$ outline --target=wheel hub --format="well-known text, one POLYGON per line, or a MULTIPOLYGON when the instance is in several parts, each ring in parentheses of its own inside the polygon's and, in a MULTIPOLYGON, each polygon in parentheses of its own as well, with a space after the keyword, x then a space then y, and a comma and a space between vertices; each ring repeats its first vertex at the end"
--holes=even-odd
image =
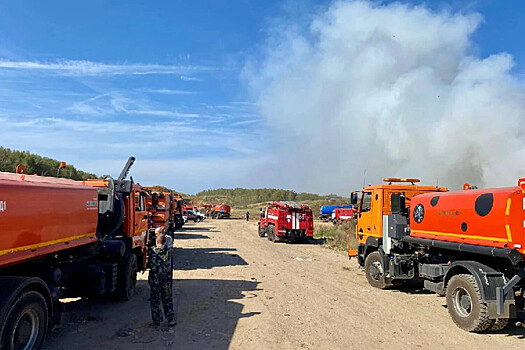
POLYGON ((38 337, 39 329, 38 315, 36 311, 31 309, 28 309, 20 316, 15 326, 11 339, 12 348, 18 350, 27 350, 32 349, 36 342, 38 337))
POLYGON ((454 302, 454 306, 458 314, 463 317, 468 317, 472 311, 472 302, 471 298, 469 294, 465 289, 461 288, 460 288, 456 290, 453 300, 454 302))
POLYGON ((379 280, 383 272, 381 264, 379 261, 373 261, 370 267, 370 276, 375 280, 379 280))

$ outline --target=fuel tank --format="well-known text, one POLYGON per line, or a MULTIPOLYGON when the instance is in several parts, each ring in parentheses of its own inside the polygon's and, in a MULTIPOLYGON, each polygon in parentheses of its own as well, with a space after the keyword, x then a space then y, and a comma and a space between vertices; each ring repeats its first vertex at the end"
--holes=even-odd
POLYGON ((0 172, 0 267, 24 261, 58 251, 93 242, 96 240, 96 232, 98 212, 98 197, 96 189, 71 180, 0 172))
POLYGON ((410 205, 410 236, 493 247, 503 247, 515 249, 524 254, 525 241, 524 237, 525 201, 524 195, 525 191, 524 180, 520 180, 517 187, 482 189, 466 189, 462 191, 439 192, 422 194, 412 198, 410 205))

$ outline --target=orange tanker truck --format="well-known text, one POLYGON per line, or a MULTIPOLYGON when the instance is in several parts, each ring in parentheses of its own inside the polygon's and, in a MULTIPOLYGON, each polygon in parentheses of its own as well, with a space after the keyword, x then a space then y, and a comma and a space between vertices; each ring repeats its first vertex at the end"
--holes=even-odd
POLYGON ((160 187, 144 187, 144 189, 147 193, 146 200, 146 206, 149 212, 149 227, 154 230, 156 228, 162 226, 166 228, 168 233, 173 237, 174 231, 182 228, 184 222, 182 213, 183 211, 184 201, 182 197, 178 194, 164 191, 164 188, 160 187))
POLYGON ((138 270, 145 270, 147 251, 145 244, 148 224, 143 191, 141 187, 125 179, 134 160, 131 156, 118 179, 111 178, 82 182, 63 179, 0 172, 0 349, 39 349, 42 345, 48 328, 58 324, 64 307, 59 299, 69 297, 81 297, 94 298, 107 297, 128 300, 133 296, 138 270))
POLYGON ((231 214, 231 207, 228 205, 223 203, 219 205, 215 205, 212 209, 210 214, 211 218, 217 219, 221 219, 230 218, 231 214))
POLYGON ((146 203, 146 207, 149 213, 149 227, 152 231, 158 227, 165 227, 168 234, 172 235, 174 230, 172 215, 172 200, 171 193, 162 191, 160 187, 144 187, 148 194, 145 199, 146 203))
POLYGON ((172 195, 172 215, 173 219, 174 229, 177 230, 183 227, 184 223, 183 214, 184 200, 180 195, 176 193, 172 195))
MULTIPOLYGON (((363 266, 368 281, 373 287, 384 288, 411 280, 421 280, 426 289, 445 296, 448 312, 457 326, 467 331, 473 332, 501 330, 524 310, 525 266, 523 259, 525 255, 525 179, 520 179, 517 186, 503 188, 479 189, 465 185, 462 191, 448 191, 444 187, 418 186, 418 179, 400 179, 386 178, 387 184, 364 187, 358 208, 356 234, 359 243, 357 250, 349 249, 349 256, 357 256, 358 263, 363 266)), ((353 205, 358 203, 357 194, 352 194, 353 205)))

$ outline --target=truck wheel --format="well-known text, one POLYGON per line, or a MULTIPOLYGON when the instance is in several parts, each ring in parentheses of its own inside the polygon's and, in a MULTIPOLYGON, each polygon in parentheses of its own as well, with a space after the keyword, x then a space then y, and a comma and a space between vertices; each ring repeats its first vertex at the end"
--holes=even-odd
POLYGON ((45 299, 41 294, 35 291, 29 291, 22 294, 18 299, 11 307, 6 317, 4 331, 1 337, 1 344, 3 344, 3 349, 9 350, 22 349, 40 349, 44 341, 47 332, 48 322, 48 311, 45 299))
POLYGON ((452 277, 448 284, 446 292, 446 300, 447 308, 452 319, 457 326, 462 329, 471 332, 479 332, 487 330, 493 323, 489 318, 488 307, 482 300, 479 288, 473 276, 468 274, 459 274, 452 277))
POLYGON ((376 288, 385 289, 387 286, 386 280, 382 263, 380 253, 376 251, 371 253, 367 257, 365 261, 365 266, 364 266, 366 277, 370 285, 376 288))
POLYGON ((274 243, 276 242, 276 239, 274 227, 273 225, 269 225, 267 228, 267 231, 268 239, 274 243))
POLYGON ((258 233, 259 237, 263 237, 265 236, 265 232, 263 228, 261 228, 260 222, 258 225, 258 233))
POLYGON ((491 326, 489 326, 488 330, 491 331, 500 331, 504 329, 508 325, 509 321, 509 319, 498 319, 494 320, 491 321, 494 321, 491 326))
POLYGON ((129 254, 126 258, 121 271, 119 283, 117 288, 118 298, 121 300, 126 301, 130 300, 133 296, 135 292, 136 283, 137 279, 137 259, 135 254, 129 254))

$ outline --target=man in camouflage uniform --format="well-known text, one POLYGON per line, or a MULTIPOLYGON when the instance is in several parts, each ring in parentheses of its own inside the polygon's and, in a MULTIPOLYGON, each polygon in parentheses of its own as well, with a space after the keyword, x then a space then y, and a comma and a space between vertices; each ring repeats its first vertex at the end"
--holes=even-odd
POLYGON ((149 261, 150 269, 148 278, 148 282, 150 286, 151 294, 150 298, 152 318, 151 326, 159 326, 163 316, 160 305, 162 303, 164 314, 168 322, 168 326, 176 325, 173 307, 172 292, 171 283, 172 285, 171 252, 171 248, 166 246, 166 237, 159 229, 156 239, 156 247, 150 248, 149 261))

